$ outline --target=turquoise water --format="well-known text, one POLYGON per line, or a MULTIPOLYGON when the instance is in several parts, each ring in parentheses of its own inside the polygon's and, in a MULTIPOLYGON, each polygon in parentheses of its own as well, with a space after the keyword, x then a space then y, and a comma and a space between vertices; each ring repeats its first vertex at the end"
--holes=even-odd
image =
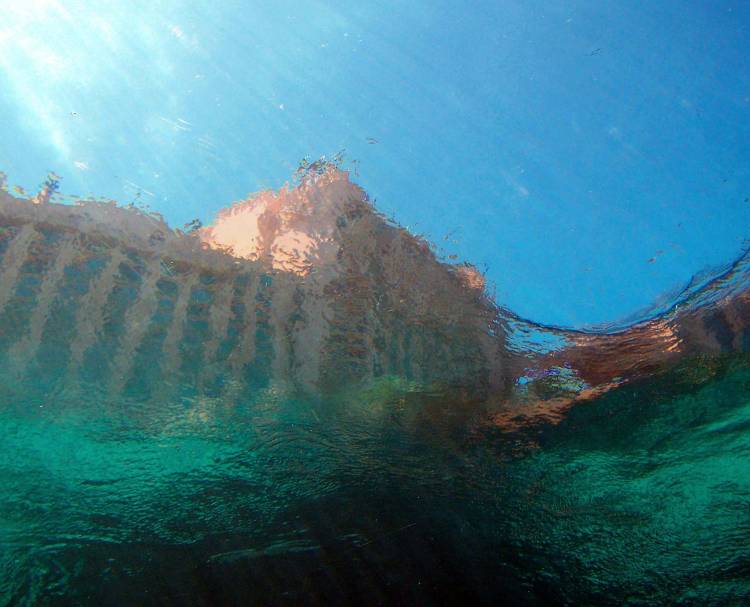
POLYGON ((64 393, 39 402, 20 389, 3 393, 0 430, 1 594, 3 605, 286 604, 444 604, 465 600, 473 603, 631 605, 739 605, 750 599, 750 468, 746 465, 750 446, 750 361, 744 356, 693 360, 671 374, 623 388, 574 409, 559 426, 534 425, 512 433, 500 430, 478 417, 459 419, 441 398, 389 386, 352 396, 354 403, 305 400, 271 390, 229 408, 219 399, 178 400, 155 407, 126 399, 105 404, 93 389, 87 399, 66 400, 64 393))

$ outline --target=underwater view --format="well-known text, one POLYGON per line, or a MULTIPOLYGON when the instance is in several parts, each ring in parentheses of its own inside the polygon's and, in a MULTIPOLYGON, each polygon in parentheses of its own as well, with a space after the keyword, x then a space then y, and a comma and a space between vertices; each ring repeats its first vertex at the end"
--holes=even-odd
POLYGON ((750 4, 714 3, 479 2, 469 9, 439 0, 348 4, 324 1, 100 3, 56 0, 0 1, 0 606, 450 605, 729 606, 750 604, 750 68, 750 4))

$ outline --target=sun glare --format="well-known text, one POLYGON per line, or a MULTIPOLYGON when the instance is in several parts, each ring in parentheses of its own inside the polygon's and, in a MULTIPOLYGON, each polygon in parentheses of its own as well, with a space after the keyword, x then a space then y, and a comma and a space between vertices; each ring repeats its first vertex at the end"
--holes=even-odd
POLYGON ((87 131, 86 108, 89 115, 100 110, 101 100, 128 87, 136 76, 127 66, 135 47, 164 66, 162 40, 173 39, 174 34, 166 27, 161 27, 161 12, 165 7, 139 9, 132 6, 132 15, 120 10, 116 6, 91 2, 63 3, 53 0, 36 0, 24 2, 0 0, 0 13, 3 17, 0 27, 0 89, 5 101, 15 107, 17 120, 38 138, 55 149, 61 159, 70 164, 76 159, 76 150, 92 137, 87 131))

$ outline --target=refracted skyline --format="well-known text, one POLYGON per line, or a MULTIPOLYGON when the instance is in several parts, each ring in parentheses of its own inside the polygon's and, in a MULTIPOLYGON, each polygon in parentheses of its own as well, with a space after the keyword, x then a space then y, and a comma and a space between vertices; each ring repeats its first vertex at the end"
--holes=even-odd
POLYGON ((387 221, 370 203, 366 193, 335 165, 317 163, 300 175, 297 187, 262 193, 222 210, 211 225, 175 232, 159 216, 92 200, 66 206, 50 201, 57 182, 51 179, 37 196, 27 199, 0 192, 0 323, 7 327, 0 337, 3 385, 82 394, 93 389, 105 399, 132 398, 160 405, 179 395, 236 404, 260 390, 338 397, 353 388, 440 394, 445 403, 464 402, 467 415, 491 415, 492 424, 511 430, 536 419, 559 422, 572 405, 675 367, 683 361, 748 350, 750 252, 738 261, 731 271, 703 286, 670 312, 610 334, 562 331, 525 322, 494 304, 483 277, 472 265, 440 263, 428 242, 387 221))

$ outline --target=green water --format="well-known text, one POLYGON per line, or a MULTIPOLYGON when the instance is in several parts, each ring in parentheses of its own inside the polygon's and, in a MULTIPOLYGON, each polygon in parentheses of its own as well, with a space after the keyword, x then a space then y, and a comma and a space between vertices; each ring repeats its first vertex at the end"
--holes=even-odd
POLYGON ((697 605, 741 605, 750 598, 750 359, 738 357, 690 361, 669 374, 618 390, 572 410, 560 425, 528 427, 509 433, 488 424, 484 415, 436 415, 451 408, 436 395, 418 394, 395 382, 334 403, 297 398, 276 388, 229 407, 218 399, 175 400, 157 407, 137 400, 108 402, 92 388, 89 399, 31 398, 32 387, 5 388, 0 417, 0 605, 287 604, 445 604, 460 600, 481 604, 697 605))

